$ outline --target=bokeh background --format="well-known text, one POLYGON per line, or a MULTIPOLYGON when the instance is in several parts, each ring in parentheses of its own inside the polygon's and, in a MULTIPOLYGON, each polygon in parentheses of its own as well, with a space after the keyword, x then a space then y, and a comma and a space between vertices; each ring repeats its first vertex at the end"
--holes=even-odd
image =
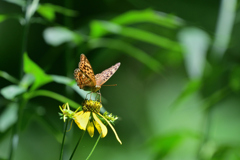
MULTIPOLYGON (((240 18, 239 1, 235 0, 115 0, 88 1, 69 0, 1 0, 0 5, 0 84, 1 91, 0 100, 0 159, 29 160, 46 160, 59 159, 60 150, 64 124, 59 115, 59 105, 68 102, 74 111, 85 97, 83 91, 78 88, 74 80, 73 71, 78 65, 80 54, 84 53, 88 58, 95 72, 98 73, 120 61, 122 65, 106 84, 117 84, 117 87, 102 87, 103 105, 105 110, 118 116, 119 120, 115 123, 115 128, 124 145, 119 144, 110 128, 107 136, 100 141, 90 159, 120 160, 124 159, 133 160, 240 160, 240 94, 240 53, 239 36, 240 18)), ((73 159, 86 159, 97 139, 98 134, 95 130, 95 135, 93 139, 86 133, 73 159)), ((68 159, 82 132, 74 123, 71 130, 67 134, 64 153, 64 159, 68 159)))

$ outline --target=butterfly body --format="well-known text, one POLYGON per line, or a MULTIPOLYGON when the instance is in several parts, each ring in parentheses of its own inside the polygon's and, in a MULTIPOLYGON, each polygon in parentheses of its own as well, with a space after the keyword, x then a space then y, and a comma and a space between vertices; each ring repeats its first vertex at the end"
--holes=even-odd
POLYGON ((81 54, 80 58, 79 67, 80 68, 75 69, 74 72, 74 76, 76 80, 78 86, 82 89, 86 91, 97 92, 106 81, 116 72, 120 65, 120 63, 118 63, 109 68, 105 70, 101 73, 94 75, 94 73, 90 63, 84 54, 81 54))

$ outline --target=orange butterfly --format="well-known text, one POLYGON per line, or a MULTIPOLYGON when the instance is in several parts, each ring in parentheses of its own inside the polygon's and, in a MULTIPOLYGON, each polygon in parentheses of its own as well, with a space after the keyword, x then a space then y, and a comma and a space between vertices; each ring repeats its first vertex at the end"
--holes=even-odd
POLYGON ((101 73, 94 75, 94 73, 90 63, 87 58, 84 54, 81 54, 78 68, 74 70, 74 76, 76 80, 78 86, 82 89, 86 91, 97 92, 106 81, 116 72, 120 65, 120 63, 117 63, 111 67, 105 70, 101 73))

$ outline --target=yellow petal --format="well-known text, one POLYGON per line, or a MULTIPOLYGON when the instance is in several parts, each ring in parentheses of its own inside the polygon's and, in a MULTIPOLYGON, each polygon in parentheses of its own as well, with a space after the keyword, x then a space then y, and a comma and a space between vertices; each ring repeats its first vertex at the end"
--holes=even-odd
POLYGON ((81 111, 79 112, 74 115, 74 120, 76 124, 77 124, 80 129, 85 130, 86 130, 86 127, 88 123, 90 115, 90 112, 87 112, 81 111))
POLYGON ((113 131, 116 137, 120 144, 122 144, 122 143, 116 132, 114 128, 111 124, 105 117, 98 113, 98 115, 102 117, 109 125, 113 131))
POLYGON ((100 135, 101 133, 101 138, 104 138, 107 134, 108 131, 107 128, 101 121, 94 112, 93 114, 92 112, 93 117, 95 121, 93 121, 95 126, 99 133, 100 135))
POLYGON ((94 126, 92 122, 89 122, 87 126, 87 130, 90 136, 93 137, 94 135, 94 126))

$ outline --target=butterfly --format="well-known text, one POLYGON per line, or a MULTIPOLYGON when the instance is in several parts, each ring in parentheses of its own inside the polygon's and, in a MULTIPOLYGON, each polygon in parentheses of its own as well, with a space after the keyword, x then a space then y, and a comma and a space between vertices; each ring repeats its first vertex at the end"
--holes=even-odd
POLYGON ((101 73, 94 75, 94 72, 90 63, 87 58, 84 54, 81 54, 80 57, 80 61, 78 67, 80 68, 76 68, 74 71, 74 76, 78 86, 82 89, 86 91, 97 92, 106 81, 116 72, 120 65, 120 63, 117 63, 111 67, 105 70, 101 73))

